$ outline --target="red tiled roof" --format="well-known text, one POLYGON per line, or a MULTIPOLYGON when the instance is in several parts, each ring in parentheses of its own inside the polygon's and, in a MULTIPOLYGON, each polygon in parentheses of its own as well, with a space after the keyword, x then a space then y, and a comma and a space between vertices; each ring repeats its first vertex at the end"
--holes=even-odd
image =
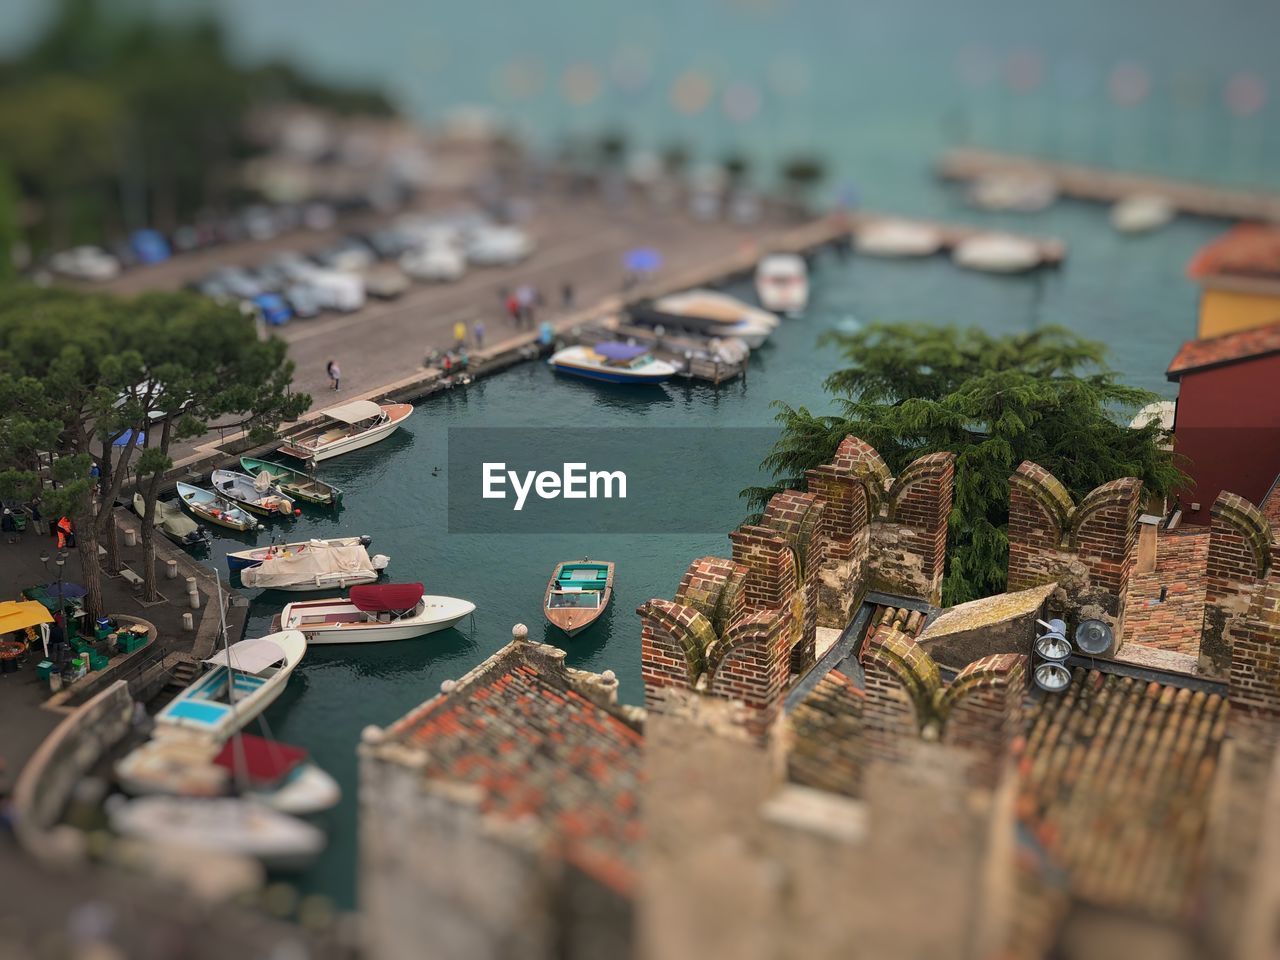
POLYGON ((1280 229, 1256 224, 1242 224, 1200 249, 1188 264, 1187 271, 1190 278, 1199 279, 1216 275, 1224 275, 1261 278, 1280 278, 1280 229))
POLYGON ((626 893, 634 882, 634 854, 641 831, 637 796, 642 768, 642 734, 614 711, 596 704, 552 672, 541 670, 513 644, 452 691, 437 697, 396 725, 390 732, 405 744, 422 747, 426 758, 424 774, 428 779, 467 783, 483 789, 482 812, 512 821, 533 815, 554 833, 565 859, 617 891, 626 893))
POLYGON ((1132 573, 1129 580, 1125 608, 1125 642, 1195 655, 1199 652, 1206 593, 1206 571, 1209 541, 1209 530, 1190 530, 1159 534, 1156 567, 1152 573, 1132 573), (1161 587, 1166 591, 1164 601, 1160 600, 1161 587))
POLYGON ((1280 352, 1280 321, 1270 325, 1203 340, 1192 340, 1184 343, 1167 370, 1169 380, 1177 380, 1182 374, 1194 370, 1242 361, 1265 355, 1280 352))
POLYGON ((894 626, 903 633, 914 639, 919 635, 924 626, 927 615, 923 612, 903 607, 893 607, 878 603, 873 610, 867 626, 867 636, 873 635, 880 626, 894 626))

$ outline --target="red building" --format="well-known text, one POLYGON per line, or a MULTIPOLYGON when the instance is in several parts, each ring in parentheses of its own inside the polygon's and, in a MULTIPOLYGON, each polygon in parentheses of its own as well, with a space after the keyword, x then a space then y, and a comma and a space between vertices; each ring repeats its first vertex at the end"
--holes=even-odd
POLYGON ((1186 523, 1209 524, 1211 508, 1220 491, 1227 490, 1260 505, 1280 474, 1280 321, 1266 326, 1184 344, 1166 372, 1169 379, 1180 384, 1174 426, 1175 450, 1190 461, 1182 467, 1193 478, 1193 485, 1178 495, 1186 523))

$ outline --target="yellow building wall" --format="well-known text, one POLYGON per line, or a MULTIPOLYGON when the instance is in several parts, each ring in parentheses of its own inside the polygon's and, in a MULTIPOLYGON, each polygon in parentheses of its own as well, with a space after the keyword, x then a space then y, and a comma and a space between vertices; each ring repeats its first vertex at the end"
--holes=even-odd
POLYGON ((1280 322, 1280 296, 1210 289, 1204 289, 1201 298, 1198 331, 1198 339, 1205 339, 1280 322))

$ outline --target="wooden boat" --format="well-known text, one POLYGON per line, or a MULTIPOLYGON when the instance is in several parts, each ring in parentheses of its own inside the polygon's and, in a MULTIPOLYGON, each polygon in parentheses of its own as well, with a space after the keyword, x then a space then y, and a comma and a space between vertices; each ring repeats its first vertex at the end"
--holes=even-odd
POLYGON ((301 631, 309 644, 378 642, 407 639, 451 628, 475 610, 475 604, 462 599, 424 595, 422 583, 357 586, 351 589, 348 599, 313 600, 286 604, 280 616, 281 629, 301 631))
POLYGON ((269 479, 255 478, 247 474, 226 470, 213 470, 210 481, 217 492, 255 514, 265 517, 282 515, 292 517, 294 512, 294 503, 269 479))
POLYGON ((367 400, 357 400, 323 411, 319 423, 294 436, 279 448, 282 453, 309 462, 319 462, 365 447, 385 439, 414 412, 411 404, 397 403, 378 404, 367 400))
POLYGON ((763 257, 758 263, 755 274, 755 286, 759 300, 766 309, 776 313, 792 315, 803 313, 808 304, 809 290, 807 267, 803 258, 795 254, 774 254, 763 257))
POLYGON ((570 637, 582 632, 603 614, 611 599, 615 567, 613 562, 593 562, 585 561, 558 563, 548 584, 544 600, 544 614, 549 622, 570 637))
POLYGON ((603 382, 622 384, 656 384, 667 380, 677 372, 676 367, 668 362, 655 359, 646 346, 617 342, 601 342, 592 347, 583 345, 569 347, 555 353, 548 362, 557 373, 603 382))
POLYGON ((753 349, 761 347, 780 323, 775 315, 716 291, 698 289, 662 297, 630 307, 632 321, 644 326, 655 327, 660 326, 667 330, 683 330, 710 337, 737 337, 753 349))
POLYGON ((344 589, 377 581, 390 562, 388 557, 381 555, 371 557, 363 545, 356 544, 348 546, 334 546, 316 547, 299 552, 277 555, 240 571, 242 584, 247 587, 299 592, 333 589, 344 589))
POLYGON ((149 843, 230 853, 259 859, 267 869, 300 870, 309 865, 324 848, 326 841, 324 833, 312 824, 276 811, 254 798, 230 797, 201 798, 170 796, 147 796, 130 799, 117 795, 107 799, 106 810, 111 828, 118 834, 149 843))
MULTIPOLYGON (((156 500, 153 518, 153 525, 171 540, 183 546, 187 546, 207 542, 209 538, 208 532, 192 519, 184 514, 177 505, 156 500)), ((145 518, 145 502, 141 493, 135 493, 133 499, 133 507, 140 518, 145 518)))
POLYGON ((220 495, 179 481, 176 485, 179 498, 189 511, 208 522, 237 531, 252 531, 258 529, 260 525, 256 519, 246 511, 220 495))
POLYGON ((306 639, 297 630, 286 630, 263 637, 241 641, 205 660, 213 668, 194 681, 155 716, 155 736, 196 733, 221 741, 244 727, 278 697, 306 650, 306 639))
POLYGON ((310 503, 327 506, 340 505, 343 494, 339 488, 324 482, 302 471, 276 463, 256 458, 241 456, 240 461, 243 471, 255 477, 260 477, 262 473, 266 472, 285 495, 310 503))
POLYGON ((340 546, 369 546, 373 539, 368 536, 362 536, 312 540, 287 543, 276 543, 266 546, 227 553, 226 559, 229 570, 234 572, 261 563, 267 559, 298 554, 313 549, 340 546))

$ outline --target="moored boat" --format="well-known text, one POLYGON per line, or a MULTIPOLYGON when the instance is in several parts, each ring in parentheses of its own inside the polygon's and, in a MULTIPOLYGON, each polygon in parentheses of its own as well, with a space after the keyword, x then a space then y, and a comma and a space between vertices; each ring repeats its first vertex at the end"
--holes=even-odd
POLYGON ((376 642, 407 639, 451 628, 475 610, 475 604, 462 599, 438 596, 426 596, 422 583, 357 586, 351 589, 349 598, 293 602, 285 606, 280 616, 281 629, 301 631, 309 644, 376 642))
POLYGON ((582 632, 603 614, 611 599, 615 566, 613 562, 594 562, 585 560, 576 562, 563 562, 556 565, 544 596, 544 614, 549 622, 570 637, 582 632))
POLYGON ((854 240, 855 251, 864 255, 893 258, 904 257, 927 257, 935 254, 943 247, 943 238, 940 231, 929 224, 906 220, 880 219, 858 226, 854 240))
POLYGON ((319 462, 371 445, 385 439, 401 425, 413 412, 412 404, 398 403, 379 404, 366 400, 355 400, 322 412, 319 422, 291 438, 280 447, 280 452, 304 461, 319 462))
MULTIPOLYGON (((153 520, 154 526, 177 544, 187 546, 207 542, 209 538, 208 532, 195 521, 184 514, 178 506, 158 500, 155 504, 153 520)), ((133 499, 133 507, 140 518, 145 518, 145 502, 141 493, 135 493, 133 499)))
POLYGON ((179 498, 185 507, 197 516, 213 524, 241 532, 255 530, 261 525, 252 515, 219 494, 178 481, 176 485, 179 498))
POLYGON ((617 342, 600 342, 593 347, 584 345, 568 347, 555 353, 548 362, 557 373, 603 382, 622 384, 656 384, 667 380, 677 372, 676 367, 668 362, 654 358, 648 348, 642 345, 617 342))
POLYGON ((265 517, 280 516, 293 516, 294 504, 268 477, 252 477, 246 474, 227 470, 213 470, 210 481, 217 492, 255 514, 265 517))
POLYGON ((292 553, 282 553, 240 571, 242 584, 247 587, 299 592, 329 589, 342 589, 375 582, 389 563, 389 558, 381 555, 371 557, 363 545, 356 544, 348 546, 314 546, 310 549, 292 553))
POLYGON ((340 546, 369 546, 372 542, 372 538, 366 535, 362 536, 311 540, 287 543, 274 543, 266 546, 231 552, 225 556, 229 570, 234 571, 243 569, 280 556, 289 556, 306 552, 312 549, 340 546))
POLYGON ((306 640, 297 630, 286 630, 260 638, 243 640, 205 660, 212 668, 182 691, 155 716, 155 737, 198 733, 221 741, 244 727, 278 697, 306 650, 306 640))
POLYGON ((632 321, 644 326, 688 331, 709 337, 737 337, 754 350, 762 346, 780 323, 775 315, 716 291, 698 289, 662 297, 630 307, 632 321))
POLYGON ((1043 260, 1040 250, 1034 242, 1017 236, 994 233, 974 234, 955 245, 951 255, 955 263, 965 268, 984 272, 1008 274, 1025 272, 1040 266, 1043 260))
POLYGON ((758 263, 755 274, 755 285, 758 298, 765 309, 778 313, 793 315, 803 313, 808 304, 809 290, 807 267, 803 258, 795 254, 773 254, 763 257, 758 263))
POLYGON ((328 506, 341 504, 342 490, 331 484, 326 483, 307 473, 284 465, 261 459, 241 456, 240 461, 243 470, 258 479, 265 472, 284 494, 299 500, 314 504, 328 506))

